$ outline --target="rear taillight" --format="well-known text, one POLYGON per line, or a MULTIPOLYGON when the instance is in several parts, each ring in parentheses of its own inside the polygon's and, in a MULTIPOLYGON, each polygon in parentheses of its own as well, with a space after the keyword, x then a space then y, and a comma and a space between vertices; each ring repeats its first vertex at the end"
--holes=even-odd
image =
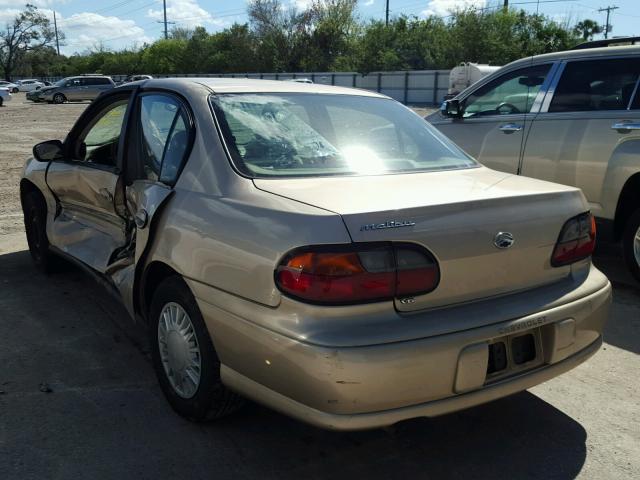
POLYGON ((439 267, 434 257, 422 247, 412 244, 397 243, 399 244, 357 244, 349 245, 306 247, 295 250, 284 257, 275 271, 275 282, 283 293, 307 302, 322 304, 352 304, 387 300, 397 297, 406 297, 427 293, 435 289, 439 281, 439 267))
POLYGON ((596 229, 595 218, 588 212, 572 218, 565 223, 562 229, 551 259, 551 265, 556 267, 570 264, 588 257, 593 253, 595 247, 596 233, 596 229))

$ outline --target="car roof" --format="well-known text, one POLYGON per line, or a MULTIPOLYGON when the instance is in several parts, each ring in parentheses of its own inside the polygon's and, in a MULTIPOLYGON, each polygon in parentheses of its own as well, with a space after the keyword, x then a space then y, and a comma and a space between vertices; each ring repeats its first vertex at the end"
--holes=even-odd
POLYGON ((540 63, 551 62, 559 60, 571 59, 618 56, 640 56, 640 45, 624 45, 622 46, 613 46, 594 48, 589 48, 574 50, 570 50, 544 54, 538 55, 531 57, 526 57, 515 61, 508 64, 508 66, 514 66, 525 65, 531 63, 540 63))
POLYGON ((146 88, 152 87, 169 88, 178 90, 186 84, 199 84, 205 86, 215 93, 305 93, 351 95, 385 98, 389 97, 378 93, 360 89, 334 86, 315 83, 316 84, 270 80, 235 78, 179 77, 179 78, 158 78, 139 81, 146 88))

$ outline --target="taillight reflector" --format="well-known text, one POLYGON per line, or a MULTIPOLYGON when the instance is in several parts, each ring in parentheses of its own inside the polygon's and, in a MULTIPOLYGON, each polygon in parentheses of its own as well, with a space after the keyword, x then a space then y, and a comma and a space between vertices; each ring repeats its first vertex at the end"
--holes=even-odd
POLYGON ((379 245, 355 244, 347 246, 321 246, 298 249, 285 256, 275 271, 276 284, 283 293, 307 302, 322 304, 351 304, 387 300, 399 296, 403 297, 426 293, 435 289, 439 280, 439 271, 438 264, 430 253, 423 248, 413 244, 389 244, 379 245))
POLYGON ((564 224, 554 250, 551 260, 551 265, 555 267, 566 265, 573 263, 588 257, 592 254, 595 248, 596 232, 596 228, 595 219, 591 213, 587 212, 570 219, 564 224))

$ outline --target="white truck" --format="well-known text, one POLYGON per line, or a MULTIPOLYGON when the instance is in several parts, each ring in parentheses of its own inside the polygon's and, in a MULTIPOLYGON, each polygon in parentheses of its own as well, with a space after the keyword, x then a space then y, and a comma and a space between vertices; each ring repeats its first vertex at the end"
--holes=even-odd
POLYGON ((449 80, 449 86, 447 98, 452 98, 468 87, 482 78, 496 71, 502 67, 498 66, 491 66, 486 64, 482 64, 467 62, 463 62, 450 71, 449 80))

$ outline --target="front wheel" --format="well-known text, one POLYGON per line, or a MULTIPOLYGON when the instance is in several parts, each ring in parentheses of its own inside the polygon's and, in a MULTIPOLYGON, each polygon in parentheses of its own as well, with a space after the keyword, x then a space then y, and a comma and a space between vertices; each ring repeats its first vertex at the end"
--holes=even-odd
POLYGON ((61 104, 65 102, 66 99, 64 95, 60 93, 56 93, 53 97, 53 103, 57 104, 61 104))
POLYGON ((223 385, 220 376, 220 362, 197 304, 190 290, 181 278, 176 276, 163 281, 154 293, 149 313, 149 325, 150 345, 153 363, 162 391, 174 410, 181 415, 193 421, 213 420, 227 415, 238 409, 244 401, 223 385))
POLYGON ((623 235, 623 251, 625 260, 627 267, 636 280, 640 281, 640 208, 638 208, 631 216, 627 222, 623 235))
POLYGON ((15 87, 12 89, 12 93, 14 93, 14 94, 19 92, 19 89, 15 87))

